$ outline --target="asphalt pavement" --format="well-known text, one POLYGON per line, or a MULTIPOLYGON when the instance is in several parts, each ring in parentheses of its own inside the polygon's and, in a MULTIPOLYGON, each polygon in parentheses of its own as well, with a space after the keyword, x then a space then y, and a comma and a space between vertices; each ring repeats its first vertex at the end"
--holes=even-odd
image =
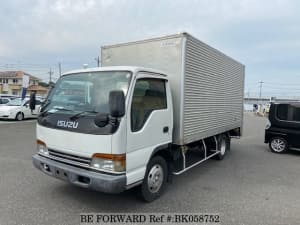
POLYGON ((133 189, 117 195, 105 194, 73 186, 45 175, 33 167, 30 157, 36 152, 35 141, 35 120, 20 122, 0 122, 0 225, 21 224, 28 225, 79 224, 79 214, 91 212, 98 213, 126 212, 131 213, 219 213, 221 217, 221 224, 231 225, 246 224, 253 225, 300 224, 300 152, 289 152, 283 155, 271 153, 267 145, 263 143, 266 119, 249 114, 245 114, 244 135, 241 139, 232 140, 231 150, 222 161, 210 160, 179 176, 174 177, 173 183, 169 185, 164 195, 159 199, 151 203, 143 203, 136 195, 137 190, 133 189))

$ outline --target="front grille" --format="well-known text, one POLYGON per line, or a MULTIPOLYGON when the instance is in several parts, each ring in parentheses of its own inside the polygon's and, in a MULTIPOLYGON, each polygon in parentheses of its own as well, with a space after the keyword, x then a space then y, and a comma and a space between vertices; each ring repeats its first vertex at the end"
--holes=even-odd
POLYGON ((91 161, 91 158, 84 157, 71 154, 60 152, 52 149, 48 149, 49 155, 50 156, 55 158, 59 160, 60 159, 64 161, 66 161, 66 160, 70 163, 79 164, 77 163, 83 164, 87 166, 89 166, 91 161))

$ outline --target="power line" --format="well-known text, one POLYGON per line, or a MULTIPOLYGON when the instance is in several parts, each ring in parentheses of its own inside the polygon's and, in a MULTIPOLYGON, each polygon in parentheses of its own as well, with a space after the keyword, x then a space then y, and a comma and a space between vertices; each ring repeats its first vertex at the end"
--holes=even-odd
POLYGON ((300 86, 299 82, 298 84, 296 83, 279 83, 269 82, 265 82, 266 85, 275 86, 300 86))

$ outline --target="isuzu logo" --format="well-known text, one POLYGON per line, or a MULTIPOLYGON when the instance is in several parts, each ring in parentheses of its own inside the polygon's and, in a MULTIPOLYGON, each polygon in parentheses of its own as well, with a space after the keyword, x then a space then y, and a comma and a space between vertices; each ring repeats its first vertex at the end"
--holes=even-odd
POLYGON ((72 128, 76 129, 78 126, 78 122, 72 121, 68 121, 58 120, 57 122, 57 126, 60 127, 68 128, 72 128))

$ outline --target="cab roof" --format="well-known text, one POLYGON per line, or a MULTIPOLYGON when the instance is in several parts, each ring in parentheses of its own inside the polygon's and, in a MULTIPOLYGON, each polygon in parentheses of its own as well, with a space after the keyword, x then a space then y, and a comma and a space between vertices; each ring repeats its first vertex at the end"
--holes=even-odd
POLYGON ((86 68, 75 70, 70 71, 63 74, 62 76, 71 74, 80 73, 92 72, 111 71, 129 71, 134 73, 132 74, 135 74, 139 72, 144 72, 155 73, 156 75, 160 75, 164 77, 167 77, 166 73, 161 71, 149 68, 144 67, 126 66, 110 66, 108 67, 100 67, 86 68))

